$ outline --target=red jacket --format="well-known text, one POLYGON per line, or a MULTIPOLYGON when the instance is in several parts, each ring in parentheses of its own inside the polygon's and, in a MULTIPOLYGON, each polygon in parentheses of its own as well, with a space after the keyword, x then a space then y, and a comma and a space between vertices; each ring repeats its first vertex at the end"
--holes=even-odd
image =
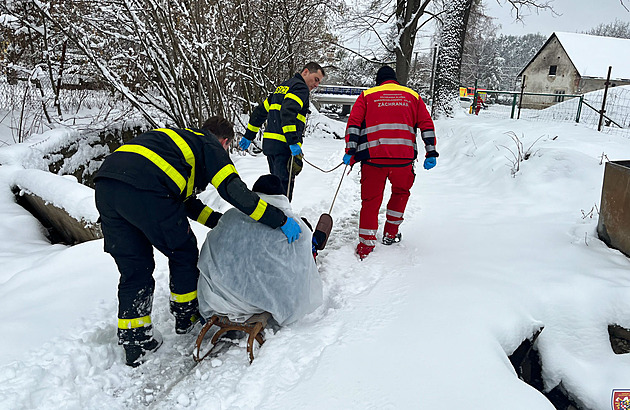
POLYGON ((346 130, 346 153, 353 155, 353 162, 361 162, 365 161, 371 164, 385 166, 401 166, 411 164, 417 157, 416 131, 420 128, 422 139, 425 145, 426 157, 435 157, 440 156, 435 149, 436 141, 433 122, 424 103, 418 94, 409 88, 399 85, 395 80, 384 81, 381 85, 366 90, 357 98, 349 117, 346 130))

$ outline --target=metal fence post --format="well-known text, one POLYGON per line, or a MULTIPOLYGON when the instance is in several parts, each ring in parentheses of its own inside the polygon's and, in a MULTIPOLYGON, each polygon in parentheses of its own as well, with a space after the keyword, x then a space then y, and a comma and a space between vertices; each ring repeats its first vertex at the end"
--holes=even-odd
POLYGON ((610 84, 610 81, 612 66, 609 66, 607 77, 607 79, 605 83, 604 95, 603 96, 602 107, 600 111, 600 116, 598 126, 598 132, 600 132, 601 131, 604 114, 606 110, 605 109, 607 96, 608 88, 610 84))
POLYGON ((515 93, 513 94, 512 105, 511 115, 510 118, 513 119, 514 119, 514 115, 516 106, 517 98, 517 94, 515 93))
POLYGON ((520 95, 519 106, 518 110, 517 119, 520 119, 520 115, 522 104, 523 95, 525 86, 526 77, 527 76, 523 74, 522 79, 521 90, 520 95))
POLYGON ((576 120, 575 118, 576 123, 579 123, 581 114, 582 106, 584 100, 584 96, 582 95, 581 94, 578 104, 576 116, 576 120))
POLYGON ((478 90, 477 92, 478 81, 479 80, 475 79, 474 87, 473 100, 470 110, 469 114, 471 114, 475 113, 477 104, 477 100, 478 90))

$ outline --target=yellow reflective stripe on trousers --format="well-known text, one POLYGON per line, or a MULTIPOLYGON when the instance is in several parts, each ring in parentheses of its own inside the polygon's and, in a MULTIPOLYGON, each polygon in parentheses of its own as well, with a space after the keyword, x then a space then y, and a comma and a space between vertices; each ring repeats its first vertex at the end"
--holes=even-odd
POLYGON ((211 181, 211 184, 216 188, 230 175, 235 172, 238 176, 238 173, 235 168, 232 164, 229 164, 225 166, 215 174, 211 181))
POLYGON ((143 156, 152 162, 172 179, 179 188, 182 193, 186 187, 186 179, 173 167, 165 160, 153 151, 143 146, 131 144, 126 144, 116 149, 116 151, 136 153, 143 156))
POLYGON ((292 132, 296 132, 297 130, 296 126, 294 125, 286 125, 288 126, 283 126, 282 129, 284 133, 292 132))
POLYGON ((288 98, 289 98, 295 101, 299 104, 302 109, 304 104, 303 102, 298 96, 292 93, 288 93, 285 95, 285 99, 288 98))
POLYGON ((150 316, 145 316, 140 318, 126 319, 118 319, 118 329, 131 329, 143 327, 147 326, 151 324, 151 320, 150 316))
POLYGON ((305 116, 301 114, 297 114, 297 119, 302 122, 304 123, 306 122, 306 118, 305 116))
POLYGON ((195 291, 185 294, 176 294, 172 292, 171 293, 171 298, 170 300, 175 302, 178 303, 186 303, 191 301, 197 298, 197 292, 195 289, 195 291))
POLYGON ((255 210, 249 216, 253 219, 257 221, 262 217, 267 207, 267 203, 261 199, 259 199, 259 201, 255 210))
POLYGON ((186 198, 192 195, 194 186, 195 170, 195 158, 193 153, 189 146, 181 136, 180 136, 174 131, 170 129, 155 129, 168 135, 176 144, 180 149, 185 158, 187 163, 191 166, 191 173, 187 183, 186 198))
POLYGON ((249 130, 256 133, 260 130, 260 127, 256 127, 248 123, 247 128, 249 130))
POLYGON ((287 141, 284 135, 276 133, 266 132, 265 132, 263 136, 263 138, 266 138, 278 140, 286 143, 287 141))
POLYGON ((205 225, 210 215, 212 214, 213 210, 207 206, 205 206, 202 210, 200 214, 197 219, 197 223, 198 222, 205 225))

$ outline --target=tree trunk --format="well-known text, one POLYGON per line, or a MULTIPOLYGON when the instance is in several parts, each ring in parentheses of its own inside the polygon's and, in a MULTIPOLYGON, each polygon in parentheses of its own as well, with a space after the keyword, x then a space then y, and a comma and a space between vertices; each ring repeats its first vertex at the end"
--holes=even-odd
POLYGON ((471 8, 473 0, 452 0, 447 7, 441 35, 440 48, 438 54, 436 73, 434 97, 434 102, 431 113, 435 116, 442 116, 440 115, 452 116, 453 106, 453 100, 457 100, 459 95, 458 91, 460 84, 461 65, 465 35, 471 8))
POLYGON ((426 8, 432 0, 398 0, 396 10, 396 27, 398 35, 397 42, 394 49, 396 57, 396 72, 397 78, 400 84, 406 85, 408 80, 417 30, 419 18, 423 15, 426 8))

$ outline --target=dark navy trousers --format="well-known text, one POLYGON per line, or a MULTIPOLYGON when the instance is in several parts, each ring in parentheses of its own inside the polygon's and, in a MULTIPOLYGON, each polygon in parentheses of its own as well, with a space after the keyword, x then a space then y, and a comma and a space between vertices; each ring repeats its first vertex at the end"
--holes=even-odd
POLYGON ((268 155, 267 158, 270 173, 277 176, 280 180, 284 189, 283 194, 286 194, 290 202, 292 199, 292 194, 294 186, 295 181, 295 177, 293 174, 291 177, 291 183, 290 192, 287 194, 289 182, 289 170, 291 155, 290 153, 284 154, 268 155))
POLYGON ((170 289, 172 293, 181 295, 196 292, 199 273, 197 266, 198 256, 197 242, 188 221, 183 201, 180 197, 175 197, 167 191, 161 192, 142 190, 121 181, 107 178, 97 178, 95 185, 95 198, 104 237, 104 249, 114 258, 120 273, 118 292, 119 305, 118 310, 119 325, 118 334, 120 344, 139 343, 150 339, 152 335, 152 327, 150 320, 154 287, 153 271, 155 266, 153 254, 153 246, 168 258, 170 274, 170 289), (122 319, 125 323, 144 324, 123 329, 120 325, 122 319))

